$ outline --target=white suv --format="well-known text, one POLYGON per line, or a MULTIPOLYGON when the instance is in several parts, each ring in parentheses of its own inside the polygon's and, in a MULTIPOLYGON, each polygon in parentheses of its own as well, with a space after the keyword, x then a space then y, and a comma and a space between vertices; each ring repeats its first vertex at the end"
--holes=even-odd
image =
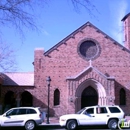
POLYGON ((82 109, 75 114, 70 114, 61 116, 59 122, 61 126, 65 127, 69 130, 75 130, 78 126, 93 125, 107 125, 108 127, 108 128, 112 129, 116 129, 118 126, 118 121, 122 120, 123 119, 125 114, 124 113, 122 109, 118 106, 114 106, 116 105, 112 106, 94 106, 86 107, 82 109))
POLYGON ((16 107, 18 108, 13 108, 9 110, 2 115, 0 115, 0 126, 2 127, 17 126, 24 126, 26 130, 33 130, 37 125, 42 123, 42 120, 41 115, 40 108, 36 107, 37 108, 33 107, 16 107))

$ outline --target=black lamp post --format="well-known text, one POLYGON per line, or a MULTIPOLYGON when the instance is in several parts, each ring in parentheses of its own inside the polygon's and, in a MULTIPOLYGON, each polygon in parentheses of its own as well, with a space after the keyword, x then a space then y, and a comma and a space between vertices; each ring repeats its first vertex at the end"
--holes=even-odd
POLYGON ((50 92, 50 85, 51 79, 49 75, 46 80, 47 81, 48 91, 48 101, 47 114, 47 124, 51 123, 49 121, 49 104, 50 92))

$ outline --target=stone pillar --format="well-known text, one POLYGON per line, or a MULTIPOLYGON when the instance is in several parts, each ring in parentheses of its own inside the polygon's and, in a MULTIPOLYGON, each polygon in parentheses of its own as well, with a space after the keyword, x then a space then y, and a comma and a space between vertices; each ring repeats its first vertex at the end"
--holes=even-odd
POLYGON ((114 105, 115 103, 115 80, 113 79, 108 79, 108 86, 106 87, 108 87, 107 100, 108 105, 114 105))
POLYGON ((75 113, 76 110, 75 109, 77 101, 76 96, 75 98, 76 84, 74 80, 69 80, 67 81, 68 83, 67 82, 68 86, 67 84, 68 90, 68 108, 67 113, 75 113))
POLYGON ((20 107, 21 95, 19 92, 16 92, 16 106, 19 107, 20 107))
POLYGON ((75 107, 75 112, 79 111, 81 108, 81 97, 76 97, 75 99, 75 103, 76 109, 75 107))

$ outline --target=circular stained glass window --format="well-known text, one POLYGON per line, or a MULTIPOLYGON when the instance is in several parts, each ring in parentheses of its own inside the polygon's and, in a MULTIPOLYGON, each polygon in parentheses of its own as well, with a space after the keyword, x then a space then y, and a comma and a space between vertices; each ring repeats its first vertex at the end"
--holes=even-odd
POLYGON ((97 57, 99 53, 99 46, 97 45, 98 44, 91 40, 87 40, 83 42, 82 42, 79 47, 79 51, 81 56, 88 60, 90 60, 91 58, 91 60, 97 57))

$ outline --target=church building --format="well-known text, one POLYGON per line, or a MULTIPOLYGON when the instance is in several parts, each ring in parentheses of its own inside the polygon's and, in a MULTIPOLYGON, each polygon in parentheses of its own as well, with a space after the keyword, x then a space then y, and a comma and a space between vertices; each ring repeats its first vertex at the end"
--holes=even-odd
POLYGON ((124 31, 125 41, 124 46, 119 43, 115 40, 106 34, 94 25, 92 23, 88 22, 83 25, 70 34, 61 41, 47 51, 46 52, 41 48, 35 49, 34 54, 34 73, 4 73, 1 77, 0 84, 1 82, 0 91, 0 100, 2 111, 8 108, 16 106, 38 106, 46 109, 48 105, 48 90, 47 79, 49 75, 51 79, 49 91, 49 98, 50 116, 58 116, 70 113, 74 113, 86 106, 99 105, 119 105, 123 109, 126 114, 130 114, 130 49, 130 12, 122 20, 124 24, 124 31))

